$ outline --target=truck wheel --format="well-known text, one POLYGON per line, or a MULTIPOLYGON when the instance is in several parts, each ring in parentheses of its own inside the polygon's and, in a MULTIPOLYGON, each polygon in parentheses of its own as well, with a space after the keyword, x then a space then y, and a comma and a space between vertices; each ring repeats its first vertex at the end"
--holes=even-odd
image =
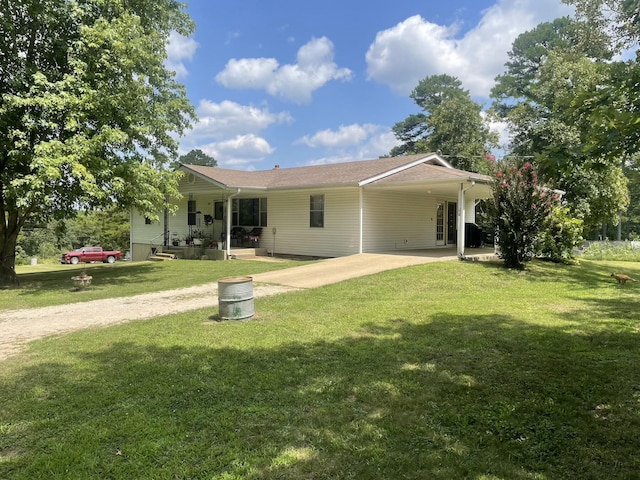
POLYGON ((106 258, 107 263, 111 264, 115 263, 116 259, 115 256, 111 255, 106 258))
POLYGON ((71 264, 75 265, 79 263, 79 258, 77 257, 71 257, 70 262, 71 264))

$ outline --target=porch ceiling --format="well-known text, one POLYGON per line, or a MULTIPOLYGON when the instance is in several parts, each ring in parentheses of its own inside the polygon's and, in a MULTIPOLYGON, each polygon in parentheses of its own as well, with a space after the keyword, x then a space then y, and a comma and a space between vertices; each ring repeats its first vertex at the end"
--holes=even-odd
MULTIPOLYGON (((460 188, 460 181, 454 182, 435 182, 431 183, 427 182, 374 184, 365 186, 365 190, 370 189, 411 193, 418 193, 445 196, 457 196, 460 188)), ((474 186, 467 182, 465 189, 467 196, 479 199, 483 198, 487 198, 491 196, 491 189, 488 184, 475 182, 474 186)))

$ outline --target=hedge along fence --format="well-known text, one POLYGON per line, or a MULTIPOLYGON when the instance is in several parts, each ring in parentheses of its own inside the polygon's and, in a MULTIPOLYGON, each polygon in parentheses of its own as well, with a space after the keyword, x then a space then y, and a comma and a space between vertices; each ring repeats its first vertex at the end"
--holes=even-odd
POLYGON ((640 261, 640 241, 587 241, 583 243, 580 253, 580 256, 587 259, 619 261, 640 261))

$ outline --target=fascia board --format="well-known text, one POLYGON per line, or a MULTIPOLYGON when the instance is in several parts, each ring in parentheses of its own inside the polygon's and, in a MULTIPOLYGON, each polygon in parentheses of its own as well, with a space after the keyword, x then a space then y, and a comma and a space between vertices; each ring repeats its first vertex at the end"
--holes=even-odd
POLYGON ((382 179, 427 162, 431 160, 436 160, 442 166, 446 168, 453 168, 450 164, 436 154, 431 154, 407 164, 387 171, 374 176, 363 180, 358 183, 358 186, 364 186, 382 179))

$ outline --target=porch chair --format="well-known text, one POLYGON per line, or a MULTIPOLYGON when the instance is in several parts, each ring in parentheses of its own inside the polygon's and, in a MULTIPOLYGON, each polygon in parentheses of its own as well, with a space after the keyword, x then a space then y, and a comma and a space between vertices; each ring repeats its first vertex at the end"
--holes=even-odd
POLYGON ((253 229, 244 236, 244 239, 248 241, 252 247, 256 247, 255 246, 259 247, 260 238, 263 230, 261 227, 254 227, 253 229))
POLYGON ((243 243, 244 238, 247 234, 247 233, 243 227, 236 226, 231 229, 230 234, 231 242, 231 246, 234 246, 234 239, 235 241, 235 246, 241 246, 242 241, 243 243))

